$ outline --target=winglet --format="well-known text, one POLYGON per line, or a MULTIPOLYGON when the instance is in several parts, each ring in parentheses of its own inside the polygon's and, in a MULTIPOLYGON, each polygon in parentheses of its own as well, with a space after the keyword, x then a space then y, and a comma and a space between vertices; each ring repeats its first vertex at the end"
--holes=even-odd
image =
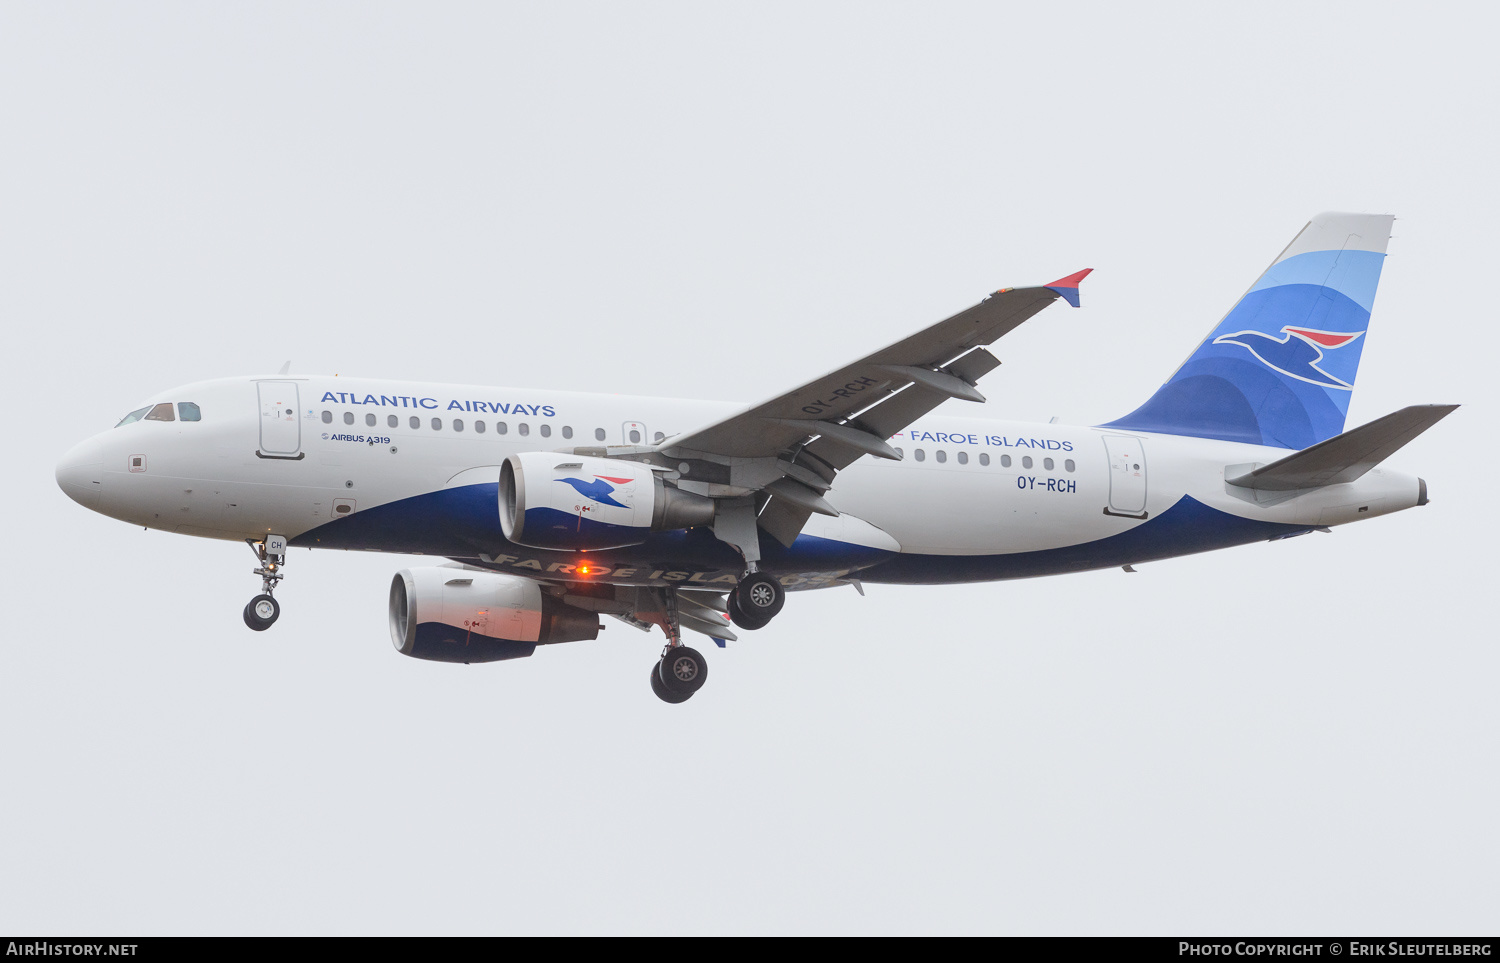
POLYGON ((1078 292, 1079 283, 1094 270, 1089 268, 1050 283, 1044 287, 1054 291, 1062 297, 1072 306, 1076 308, 1080 306, 1079 291, 1078 292))

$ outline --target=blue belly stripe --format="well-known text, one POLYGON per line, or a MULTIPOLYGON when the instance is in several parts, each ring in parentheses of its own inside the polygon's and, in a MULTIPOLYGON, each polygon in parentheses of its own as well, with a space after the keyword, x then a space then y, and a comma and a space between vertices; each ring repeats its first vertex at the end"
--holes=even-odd
POLYGON ((1197 553, 1307 532, 1308 527, 1244 519, 1212 508, 1186 495, 1169 509, 1121 534, 1069 547, 1021 553, 975 556, 900 555, 861 574, 860 579, 874 583, 937 584, 1015 579, 1113 567, 1197 553))
MULTIPOLYGON (((1186 495, 1169 509, 1120 534, 1074 546, 1028 552, 982 555, 903 554, 804 535, 790 549, 763 535, 761 569, 775 576, 847 573, 873 583, 932 584, 1013 579, 1113 567, 1212 550, 1305 532, 1308 526, 1261 522, 1218 511, 1186 495)), ((583 555, 515 546, 504 539, 498 520, 497 485, 489 483, 431 492, 368 509, 326 523, 291 540, 294 546, 430 555, 451 558, 513 574, 565 580, 567 576, 544 571, 550 564, 575 565, 583 555), (479 554, 537 559, 541 570, 479 562, 479 554)), ((696 588, 721 575, 739 576, 742 564, 739 554, 702 528, 654 534, 640 546, 587 553, 591 565, 637 569, 640 582, 653 569, 705 573, 696 588)))

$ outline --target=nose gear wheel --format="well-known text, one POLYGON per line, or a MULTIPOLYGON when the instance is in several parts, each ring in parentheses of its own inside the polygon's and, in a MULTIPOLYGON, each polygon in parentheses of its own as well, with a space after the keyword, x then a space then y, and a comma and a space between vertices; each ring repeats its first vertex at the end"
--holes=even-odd
POLYGON ((279 605, 272 596, 264 593, 253 598, 246 606, 243 613, 244 621, 249 628, 256 631, 263 631, 271 626, 279 618, 280 610, 279 605))

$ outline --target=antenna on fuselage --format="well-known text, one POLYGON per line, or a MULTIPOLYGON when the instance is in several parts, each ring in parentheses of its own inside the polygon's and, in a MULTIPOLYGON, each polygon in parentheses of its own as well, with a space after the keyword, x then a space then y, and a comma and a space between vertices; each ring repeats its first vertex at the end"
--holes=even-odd
POLYGON ((287 360, 277 373, 280 375, 286 375, 290 372, 291 361, 287 360))

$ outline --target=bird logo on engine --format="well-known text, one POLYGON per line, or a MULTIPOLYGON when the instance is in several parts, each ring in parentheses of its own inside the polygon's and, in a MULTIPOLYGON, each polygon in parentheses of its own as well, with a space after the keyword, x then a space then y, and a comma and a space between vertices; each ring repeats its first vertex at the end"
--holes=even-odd
POLYGON ((559 478, 554 480, 569 485, 585 498, 599 504, 627 509, 631 506, 618 501, 613 496, 618 493, 623 497, 628 497, 628 493, 620 491, 617 486, 632 484, 633 478, 619 478, 595 475, 593 482, 574 477, 559 478))

